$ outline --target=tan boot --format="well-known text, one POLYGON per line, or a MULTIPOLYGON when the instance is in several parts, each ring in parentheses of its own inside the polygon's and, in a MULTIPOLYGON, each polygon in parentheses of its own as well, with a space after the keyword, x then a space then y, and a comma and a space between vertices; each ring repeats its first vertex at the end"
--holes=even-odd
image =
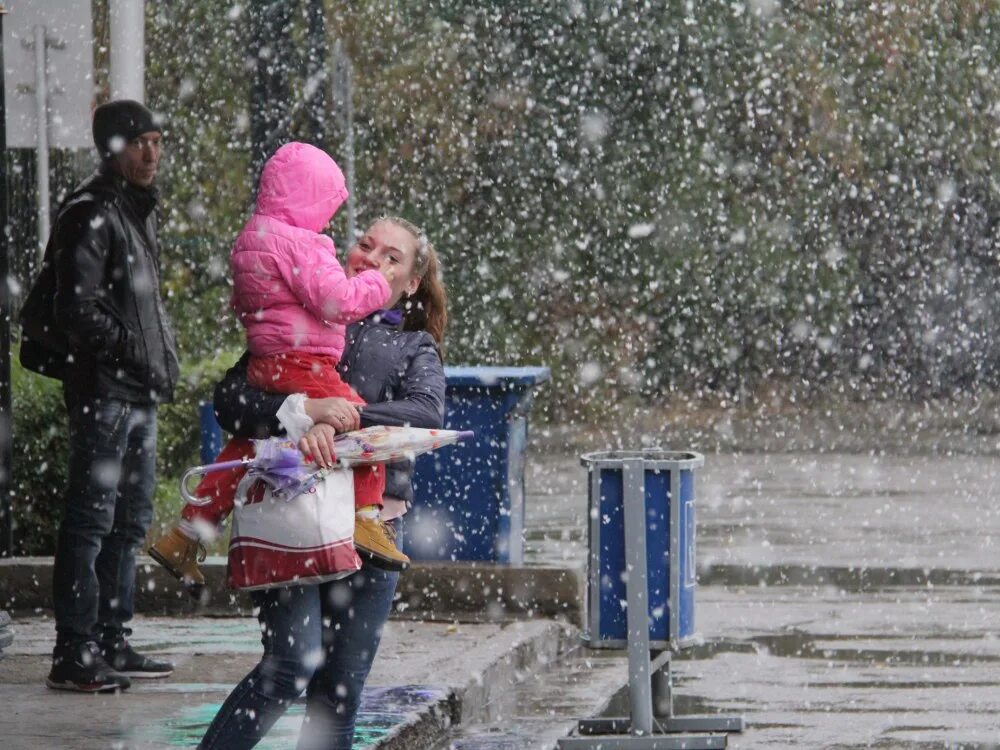
POLYGON ((149 553, 152 558, 183 583, 193 597, 199 598, 205 584, 205 579, 197 564, 205 559, 206 552, 204 546, 182 534, 178 528, 174 528, 151 545, 149 553))
POLYGON ((395 530, 380 519, 355 516, 355 523, 354 544, 358 553, 377 567, 394 571, 402 570, 408 567, 411 560, 395 546, 395 530))

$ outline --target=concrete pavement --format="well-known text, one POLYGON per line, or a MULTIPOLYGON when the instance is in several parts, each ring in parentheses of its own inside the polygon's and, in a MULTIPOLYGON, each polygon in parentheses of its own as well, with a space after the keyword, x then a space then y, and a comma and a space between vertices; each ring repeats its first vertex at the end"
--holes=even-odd
MULTIPOLYGON (((260 658, 259 632, 255 618, 214 618, 138 617, 132 642, 140 649, 171 659, 177 667, 174 676, 160 680, 135 680, 131 689, 120 695, 89 696, 48 690, 43 684, 52 643, 51 619, 36 616, 17 619, 17 636, 0 668, 0 737, 5 750, 22 750, 71 747, 75 750, 193 747, 230 689, 260 658)), ((358 747, 374 743, 390 748, 415 748, 436 739, 451 723, 484 715, 484 708, 515 679, 516 673, 556 659, 571 643, 569 628, 546 620, 472 624, 394 620, 387 625, 359 720, 358 747)), ((260 747, 294 748, 302 707, 295 707, 260 747)))
MULTIPOLYGON (((995 457, 902 457, 816 454, 709 455, 698 479, 700 581, 696 620, 705 643, 675 660, 676 709, 744 714, 749 729, 729 740, 732 748, 993 748, 1000 742, 1000 652, 996 617, 1000 596, 1000 504, 996 503, 1000 461, 995 457)), ((528 466, 526 556, 534 567, 517 570, 426 568, 403 590, 403 611, 391 621, 370 684, 363 741, 383 747, 479 749, 552 747, 581 717, 600 713, 625 682, 625 654, 574 651, 584 538, 586 474, 573 455, 534 456, 528 466)), ((101 698, 55 694, 40 687, 52 630, 43 613, 16 610, 17 639, 0 665, 0 697, 7 708, 0 720, 2 747, 185 747, 199 732, 226 691, 257 659, 254 620, 199 617, 187 610, 186 620, 153 618, 137 624, 136 643, 178 659, 178 674, 159 685, 139 685, 128 695, 101 698)), ((27 601, 17 587, 44 589, 47 570, 39 568, 7 590, 27 601)), ((295 716, 264 747, 292 747, 295 716)), ((226 597, 212 605, 227 609, 226 597)))

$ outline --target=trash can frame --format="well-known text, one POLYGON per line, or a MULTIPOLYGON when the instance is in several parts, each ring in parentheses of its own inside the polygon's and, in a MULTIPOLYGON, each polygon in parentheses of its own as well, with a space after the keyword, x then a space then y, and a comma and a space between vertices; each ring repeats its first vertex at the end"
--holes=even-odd
MULTIPOLYGON (((576 735, 558 740, 560 750, 681 750, 727 748, 727 733, 744 731, 743 717, 712 715, 674 715, 670 651, 684 645, 680 600, 682 547, 690 557, 685 561, 689 575, 694 577, 694 493, 693 470, 704 464, 704 457, 696 453, 652 449, 644 451, 613 451, 581 455, 581 464, 590 471, 588 487, 590 511, 587 604, 587 627, 583 638, 591 648, 627 648, 628 658, 630 716, 580 719, 576 735), (621 473, 621 499, 627 612, 626 638, 620 641, 593 637, 602 633, 601 610, 601 536, 605 523, 601 514, 602 475, 606 469, 621 473), (648 534, 647 474, 669 471, 669 581, 665 606, 669 606, 668 638, 660 642, 650 637, 648 560, 646 543, 648 534), (683 531, 682 519, 687 519, 691 527, 683 531), (685 494, 684 474, 688 477, 688 490, 685 494), (682 505, 690 507, 682 514, 682 505)), ((693 626, 693 589, 696 582, 692 579, 689 606, 693 626)))
POLYGON ((647 472, 668 474, 670 483, 667 501, 669 536, 667 543, 668 586, 664 600, 668 610, 666 638, 650 638, 650 647, 659 650, 682 647, 693 638, 693 599, 695 582, 695 522, 693 470, 704 465, 704 456, 688 451, 671 451, 656 448, 642 451, 606 451, 583 454, 580 464, 588 469, 589 509, 587 607, 587 629, 582 637, 590 648, 626 649, 629 639, 603 638, 601 575, 602 532, 604 527, 601 511, 603 471, 610 470, 622 473, 622 514, 628 543, 625 547, 626 564, 644 585, 626 587, 628 591, 642 593, 641 606, 648 606, 648 577, 646 540, 647 504, 647 472), (682 597, 687 605, 687 617, 682 624, 682 597), (683 572, 686 580, 680 580, 683 572))

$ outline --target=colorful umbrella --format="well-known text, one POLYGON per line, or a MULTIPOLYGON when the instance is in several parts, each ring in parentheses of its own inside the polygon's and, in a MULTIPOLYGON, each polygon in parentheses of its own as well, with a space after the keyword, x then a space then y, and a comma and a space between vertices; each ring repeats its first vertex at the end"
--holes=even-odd
MULTIPOLYGON (((250 475, 263 481, 271 488, 272 496, 281 499, 289 499, 308 490, 324 478, 333 469, 322 469, 314 463, 308 463, 293 441, 280 438, 270 438, 265 440, 255 440, 255 456, 247 458, 193 467, 184 472, 180 481, 181 494, 186 502, 193 505, 206 505, 211 499, 197 497, 188 488, 189 478, 214 472, 246 467, 250 475)), ((463 431, 387 426, 374 426, 356 431, 337 435, 334 440, 337 461, 342 467, 389 462, 415 456, 474 436, 473 431, 463 431)))

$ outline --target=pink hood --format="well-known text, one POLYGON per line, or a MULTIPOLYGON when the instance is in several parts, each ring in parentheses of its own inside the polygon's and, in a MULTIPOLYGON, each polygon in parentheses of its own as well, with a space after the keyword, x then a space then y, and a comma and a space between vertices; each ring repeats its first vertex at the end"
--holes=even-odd
POLYGON ((345 179, 340 168, 330 156, 319 148, 300 142, 291 142, 278 149, 265 165, 261 175, 255 213, 275 219, 292 226, 318 233, 324 228, 348 196, 345 179))

